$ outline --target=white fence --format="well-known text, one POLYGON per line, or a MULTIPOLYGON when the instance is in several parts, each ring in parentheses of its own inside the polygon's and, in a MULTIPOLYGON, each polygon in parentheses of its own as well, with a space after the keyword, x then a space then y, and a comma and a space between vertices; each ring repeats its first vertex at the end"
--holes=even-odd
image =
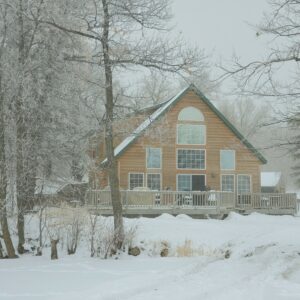
MULTIPOLYGON (((123 206, 128 207, 204 207, 218 207, 235 208, 235 198, 234 193, 226 192, 186 192, 164 191, 121 191, 121 197, 123 206)), ((88 190, 86 197, 86 204, 94 207, 105 206, 112 206, 110 191, 98 190, 88 190)))
POLYGON ((241 208, 250 209, 248 208, 257 209, 293 209, 297 210, 297 203, 296 194, 292 193, 246 193, 237 195, 237 207, 241 208))
MULTIPOLYGON (((230 210, 239 209, 250 211, 269 210, 280 212, 286 210, 296 213, 297 209, 297 203, 296 194, 254 193, 237 194, 229 192, 210 191, 204 192, 190 192, 168 191, 126 191, 122 190, 121 195, 122 203, 124 208, 154 208, 172 209, 177 208, 190 208, 197 209, 210 208, 218 210, 222 209, 230 211, 230 210)), ((112 207, 110 190, 88 190, 86 196, 86 205, 96 208, 108 208, 112 207)))

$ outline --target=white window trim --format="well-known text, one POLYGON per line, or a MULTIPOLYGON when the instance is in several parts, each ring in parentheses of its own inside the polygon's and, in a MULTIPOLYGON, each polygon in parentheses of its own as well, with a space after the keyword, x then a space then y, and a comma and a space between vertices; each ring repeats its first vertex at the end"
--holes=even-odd
POLYGON ((147 184, 146 186, 148 187, 148 177, 149 174, 160 175, 160 190, 162 190, 162 174, 161 173, 147 172, 146 175, 146 182, 147 180, 146 184, 147 184))
POLYGON ((158 147, 150 147, 150 146, 148 147, 147 145, 146 150, 146 168, 152 170, 161 170, 162 168, 162 148, 158 147), (147 164, 148 160, 148 153, 147 149, 150 149, 148 148, 159 149, 160 149, 160 168, 149 168, 147 164))
MULTIPOLYGON (((207 158, 206 153, 206 149, 202 149, 186 148, 176 148, 176 170, 191 170, 193 171, 198 170, 205 171, 206 169, 206 160, 207 158), (187 168, 178 168, 178 150, 189 150, 204 151, 205 155, 204 164, 204 169, 187 168)), ((201 174, 200 174, 198 175, 203 175, 201 174)), ((196 175, 195 173, 194 175, 196 175)))
POLYGON ((225 171, 235 171, 236 169, 236 151, 232 149, 221 149, 220 152, 220 170, 225 171), (234 153, 234 168, 232 169, 222 169, 222 165, 221 156, 222 151, 233 151, 234 153))
POLYGON ((236 178, 235 174, 220 174, 220 183, 221 191, 223 191, 223 185, 222 176, 233 176, 233 180, 234 188, 233 192, 235 193, 236 189, 236 180, 235 176, 236 178))
POLYGON ((246 176, 250 177, 250 193, 252 193, 252 175, 250 174, 238 174, 237 177, 237 181, 236 188, 237 186, 236 191, 238 195, 238 182, 239 176, 246 176))
MULTIPOLYGON (((180 173, 181 174, 176 174, 176 191, 180 191, 178 189, 178 179, 179 175, 186 175, 191 176, 195 175, 204 176, 205 181, 204 182, 205 188, 207 185, 207 181, 206 181, 207 179, 206 174, 200 174, 196 173, 194 174, 180 173)), ((191 183, 192 185, 192 180, 191 183)), ((192 189, 192 186, 191 187, 192 189)))
POLYGON ((179 145, 197 146, 202 146, 206 145, 206 125, 204 124, 187 123, 178 123, 176 127, 176 144, 179 145), (192 125, 203 126, 205 130, 204 131, 204 143, 202 144, 180 144, 178 141, 178 126, 180 126, 181 125, 192 125))
POLYGON ((143 187, 145 187, 145 177, 144 173, 140 172, 129 172, 128 175, 128 190, 132 190, 130 188, 130 175, 133 174, 142 174, 143 176, 143 187))

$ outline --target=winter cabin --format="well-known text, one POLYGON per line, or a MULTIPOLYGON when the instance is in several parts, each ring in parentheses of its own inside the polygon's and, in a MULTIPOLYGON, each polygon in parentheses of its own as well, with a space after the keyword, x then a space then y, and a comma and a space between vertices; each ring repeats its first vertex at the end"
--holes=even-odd
MULTIPOLYGON (((191 85, 167 101, 139 112, 114 124, 115 141, 115 156, 117 160, 120 190, 126 192, 125 204, 137 205, 137 201, 144 206, 155 204, 163 205, 181 205, 188 204, 192 207, 215 205, 221 194, 223 199, 227 198, 225 206, 231 209, 238 203, 248 206, 253 206, 251 194, 261 193, 261 166, 266 163, 266 159, 226 118, 194 85, 191 85), (129 192, 144 192, 143 196, 132 193, 128 201, 129 192)), ((99 191, 98 196, 94 193, 89 195, 89 201, 95 203, 101 203, 100 191, 107 190, 108 184, 108 177, 104 166, 106 161, 104 135, 97 137, 91 155, 99 167, 90 172, 90 187, 95 191, 99 191)))

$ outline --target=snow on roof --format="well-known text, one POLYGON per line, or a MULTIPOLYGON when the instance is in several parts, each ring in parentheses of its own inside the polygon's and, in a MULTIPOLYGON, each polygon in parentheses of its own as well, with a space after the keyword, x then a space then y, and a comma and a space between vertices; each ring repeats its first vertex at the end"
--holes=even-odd
MULTIPOLYGON (((167 110, 177 98, 187 90, 190 88, 188 87, 187 87, 182 90, 176 95, 170 99, 170 100, 160 107, 153 113, 142 123, 126 138, 116 147, 114 151, 114 155, 117 156, 130 144, 134 141, 134 139, 138 136, 152 123, 166 110, 167 110)), ((106 159, 101 162, 104 163, 108 160, 106 159)))
POLYGON ((281 172, 261 172, 261 186, 268 187, 276 186, 279 182, 281 177, 281 172))
MULTIPOLYGON (((258 159, 264 164, 267 162, 260 152, 252 146, 249 142, 227 119, 197 88, 192 84, 185 88, 172 98, 168 101, 164 103, 153 113, 139 126, 126 138, 115 148, 114 153, 115 157, 121 154, 129 145, 135 141, 138 136, 161 115, 174 103, 183 96, 185 92, 191 88, 196 92, 196 93, 217 115, 225 124, 241 141, 245 146, 249 148, 258 159)), ((107 162, 107 158, 102 161, 102 164, 107 162)))

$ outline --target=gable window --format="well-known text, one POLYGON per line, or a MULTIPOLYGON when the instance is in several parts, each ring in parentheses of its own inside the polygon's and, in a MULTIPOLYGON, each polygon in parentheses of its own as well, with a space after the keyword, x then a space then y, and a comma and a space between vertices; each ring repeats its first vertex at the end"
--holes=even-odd
POLYGON ((194 107, 187 107, 183 109, 179 112, 178 119, 180 121, 195 121, 202 122, 204 121, 204 117, 201 111, 198 109, 194 107))
POLYGON ((180 112, 178 116, 177 135, 177 144, 186 145, 204 145, 206 142, 206 126, 200 123, 204 123, 204 117, 201 111, 194 107, 184 107, 180 112))
POLYGON ((177 144, 182 144, 186 145, 190 144, 195 145, 204 145, 205 143, 205 125, 189 124, 178 124, 177 127, 177 144))
POLYGON ((251 176, 249 175, 238 175, 237 180, 237 188, 238 194, 246 193, 250 193, 251 191, 251 176))
POLYGON ((147 175, 147 187, 152 190, 160 190, 161 188, 161 174, 157 173, 158 174, 150 173, 148 174, 147 175))
POLYGON ((129 176, 129 189, 132 190, 137 187, 143 187, 144 185, 144 174, 142 173, 130 173, 129 176))
POLYGON ((221 170, 235 170, 235 151, 233 150, 220 150, 220 164, 221 170))
POLYGON ((153 169, 157 169, 161 168, 161 148, 146 148, 146 163, 148 170, 149 168, 153 169))
POLYGON ((177 149, 177 168, 180 169, 195 169, 204 170, 205 168, 205 150, 201 149, 177 149))
POLYGON ((227 175, 221 175, 221 190, 227 192, 234 192, 234 175, 229 175, 225 174, 227 175))

